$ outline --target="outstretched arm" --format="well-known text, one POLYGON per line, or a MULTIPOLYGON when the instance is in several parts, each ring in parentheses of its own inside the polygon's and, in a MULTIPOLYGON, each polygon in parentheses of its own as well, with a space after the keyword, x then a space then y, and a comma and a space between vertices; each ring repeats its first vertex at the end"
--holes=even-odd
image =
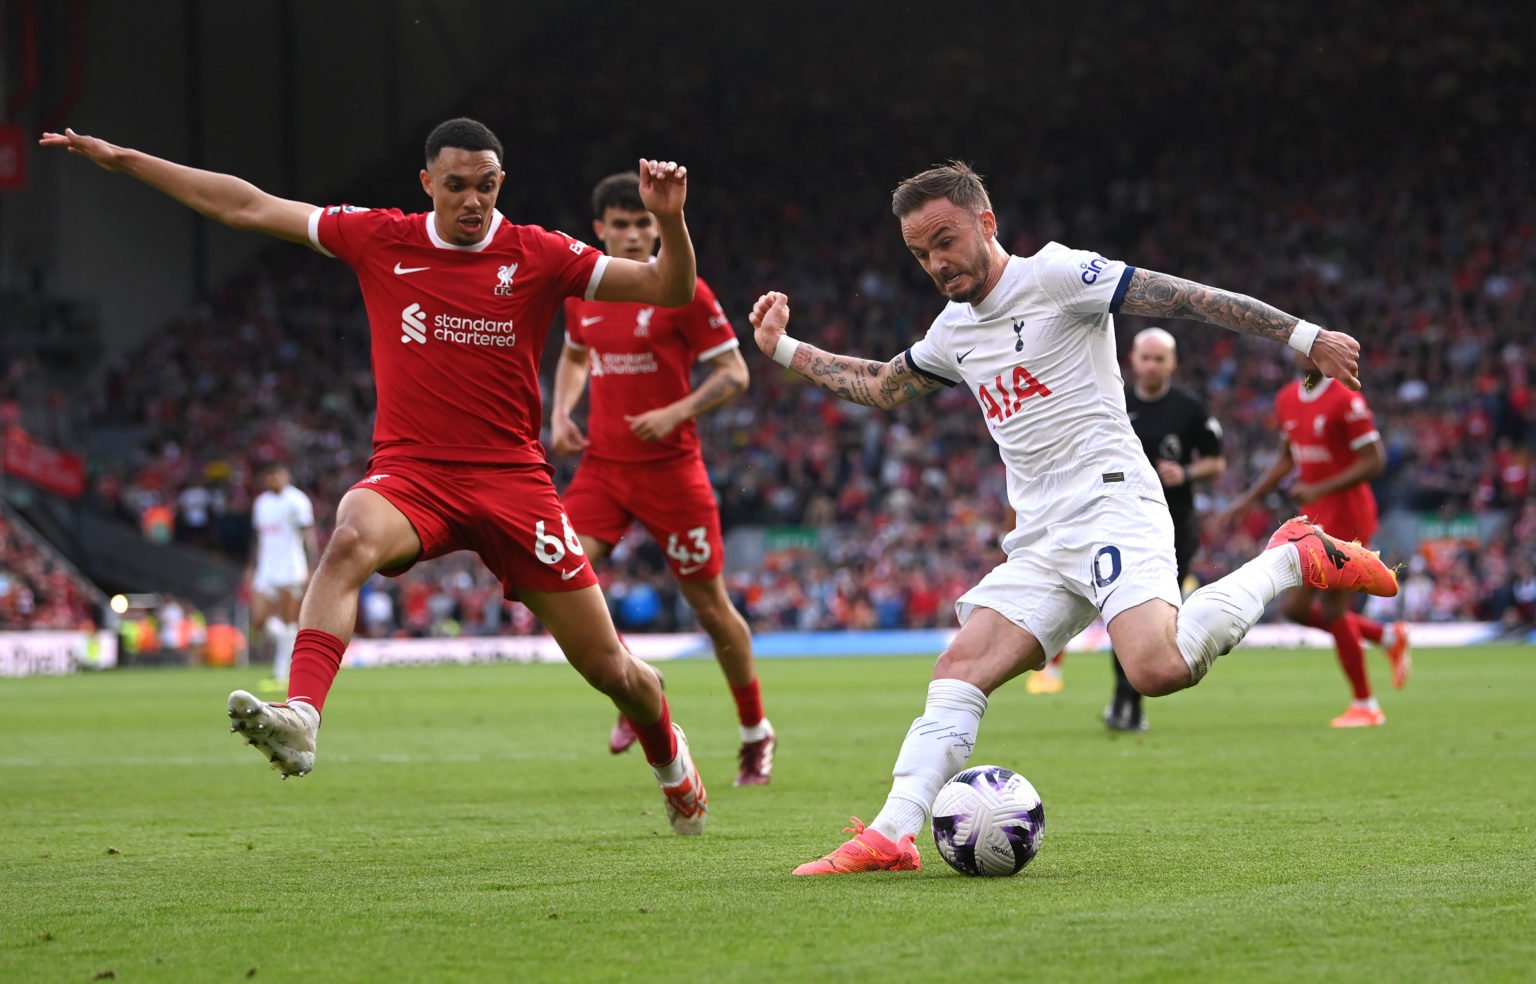
POLYGON ((641 159, 639 165, 641 203, 656 216, 661 248, 654 262, 644 263, 617 257, 611 257, 596 292, 596 300, 644 303, 664 307, 679 307, 693 301, 697 280, 695 255, 683 214, 687 185, 687 169, 675 163, 641 159))
POLYGON ((1119 309, 1123 313, 1161 319, 1176 318, 1198 321, 1290 344, 1309 354, 1322 372, 1343 382, 1352 390, 1359 390, 1358 368, 1359 343, 1349 335, 1318 328, 1257 299, 1137 267, 1132 276, 1119 309), (1292 340, 1299 325, 1307 325, 1301 331, 1309 336, 1316 329, 1315 338, 1307 345, 1300 336, 1292 340))
POLYGON ((787 295, 770 291, 758 299, 749 317, 757 344, 766 355, 812 382, 822 389, 846 401, 887 409, 941 389, 943 384, 911 370, 902 354, 885 363, 834 354, 790 338, 786 333, 789 311, 787 295))
POLYGON ((309 245, 308 222, 317 206, 278 198, 235 176, 188 167, 66 129, 63 133, 44 133, 39 142, 43 147, 62 147, 91 161, 106 170, 129 175, 208 217, 235 228, 261 232, 278 238, 309 245))
POLYGON ((625 418, 635 436, 645 441, 655 441, 665 438, 683 422, 713 410, 745 392, 749 384, 749 372, 738 348, 733 348, 709 360, 710 374, 687 395, 671 404, 625 418))

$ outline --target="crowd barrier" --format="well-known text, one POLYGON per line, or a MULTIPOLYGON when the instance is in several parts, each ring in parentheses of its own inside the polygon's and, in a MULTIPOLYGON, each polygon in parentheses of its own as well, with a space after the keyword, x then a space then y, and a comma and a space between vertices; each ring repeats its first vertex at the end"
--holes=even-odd
POLYGON ((0 632, 0 677, 12 677, 68 674, 80 669, 107 669, 117 666, 118 640, 114 633, 105 631, 23 631, 19 632, 0 632))
MULTIPOLYGON (((399 639, 355 639, 346 654, 346 666, 353 668, 433 664, 519 663, 564 663, 564 655, 548 636, 399 639)), ((887 655, 938 655, 955 635, 954 629, 847 632, 781 632, 755 636, 753 653, 760 658, 859 657, 887 655)), ((117 637, 109 632, 0 632, 0 677, 67 674, 82 669, 105 669, 117 666, 117 637)), ((1455 623, 1414 623, 1409 629, 1416 648, 1469 646, 1496 641, 1511 641, 1495 623, 1459 622, 1455 623)), ((650 663, 713 656, 707 637, 699 633, 627 635, 625 641, 634 653, 650 663)), ((1240 648, 1333 648, 1333 637, 1319 630, 1284 623, 1256 625, 1240 648)), ((1106 631, 1097 623, 1069 643, 1067 652, 1101 652, 1110 649, 1106 631)), ((1523 640, 1536 644, 1536 635, 1523 640)))

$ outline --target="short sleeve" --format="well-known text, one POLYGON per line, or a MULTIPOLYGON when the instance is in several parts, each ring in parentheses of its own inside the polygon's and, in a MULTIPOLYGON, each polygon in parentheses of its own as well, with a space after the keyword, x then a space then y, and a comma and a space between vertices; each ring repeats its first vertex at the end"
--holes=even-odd
POLYGON ((1192 444, 1202 457, 1215 457, 1222 455, 1223 441, 1223 430, 1218 420, 1209 413, 1208 409, 1204 404, 1197 401, 1195 406, 1196 418, 1200 423, 1196 426, 1192 444))
POLYGON ((697 281, 694 299, 677 313, 679 331, 686 341, 693 361, 708 361, 741 345, 713 290, 701 278, 697 281))
POLYGON ((375 236, 380 226, 401 214, 396 210, 378 211, 363 207, 348 205, 334 205, 316 209, 309 218, 309 240, 318 250, 328 256, 338 258, 354 266, 367 245, 375 236))
POLYGON ((312 503, 308 495, 295 488, 292 498, 294 520, 296 525, 302 529, 314 526, 314 516, 312 503))
POLYGON ((1071 249, 1059 243, 1051 243, 1036 254, 1034 266, 1038 286, 1066 313, 1083 316, 1112 314, 1118 311, 1135 268, 1121 261, 1107 259, 1095 252, 1071 249))
POLYGON ((1344 417, 1346 439, 1351 450, 1357 450, 1379 439, 1379 433, 1374 422, 1374 417, 1363 396, 1358 393, 1350 393, 1344 417))
POLYGON ((909 367, 918 373, 944 385, 954 387, 962 376, 952 357, 952 346, 947 344, 948 332, 941 322, 936 321, 922 339, 913 344, 904 354, 909 367))
POLYGON ((543 272, 551 281, 558 296, 593 300, 608 260, 607 256, 591 246, 566 234, 533 227, 533 243, 540 257, 543 272))

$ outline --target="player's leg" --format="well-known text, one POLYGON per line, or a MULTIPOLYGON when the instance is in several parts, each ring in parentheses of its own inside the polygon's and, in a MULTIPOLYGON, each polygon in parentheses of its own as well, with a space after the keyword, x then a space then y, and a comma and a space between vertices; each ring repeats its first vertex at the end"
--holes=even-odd
POLYGON ((232 692, 227 703, 232 728, 265 755, 283 777, 307 774, 314 767, 316 738, 324 701, 339 669, 342 656, 355 624, 358 590, 374 571, 411 563, 422 551, 422 543, 412 522, 385 497, 372 489, 355 487, 344 496, 338 508, 337 527, 323 554, 301 605, 286 702, 268 703, 244 691, 232 692))
POLYGON ((298 620, 303 586, 297 584, 278 588, 276 594, 275 617, 278 621, 276 636, 276 645, 273 661, 273 679, 285 687, 289 676, 292 654, 298 628, 298 620))
POLYGON ((679 834, 701 833, 707 816, 707 795, 681 729, 673 724, 657 671, 630 653, 619 638, 600 589, 594 582, 577 590, 521 591, 517 595, 550 633, 572 665, 593 688, 604 694, 633 726, 662 791, 673 828, 679 834))
POLYGON ((258 571, 253 577, 251 582, 250 625, 253 630, 259 629, 264 649, 271 649, 276 642, 275 635, 269 622, 275 615, 276 603, 274 591, 258 571))
POLYGON ((849 831, 855 836, 827 856, 794 869, 800 875, 854 873, 879 870, 918 870, 921 859, 914 840, 925 824, 933 801, 945 781, 964 768, 973 750, 990 693, 1007 680, 1045 664, 1045 654, 1036 636, 1004 615, 987 607, 975 607, 935 665, 923 713, 910 724, 893 769, 893 782, 885 804, 868 827, 855 818, 849 831))
POLYGON ((480 518, 474 529, 474 549, 502 583, 505 596, 523 602, 551 634, 573 667, 596 689, 608 696, 621 714, 631 722, 662 791, 670 823, 677 834, 700 834, 707 814, 707 795, 682 729, 673 723, 658 672, 632 655, 619 638, 585 550, 547 476, 542 471, 512 472, 493 471, 464 478, 461 492, 480 518))
POLYGON ((1230 574, 1197 590, 1186 600, 1170 634, 1163 611, 1151 608, 1123 621, 1119 630, 1110 623, 1110 637, 1136 689, 1147 696, 1163 695, 1199 683, 1217 657, 1231 650, 1261 616, 1266 605, 1283 591, 1306 583, 1314 588, 1359 591, 1389 597, 1397 594, 1397 578, 1374 553, 1357 544, 1339 540, 1299 516, 1281 525, 1263 553, 1230 574), (1137 669, 1127 657, 1127 645, 1142 652, 1137 669), (1174 653, 1186 664, 1187 674, 1181 675, 1171 657, 1174 653))
MULTIPOLYGON (((1111 661, 1114 677, 1114 690, 1111 703, 1105 712, 1104 723, 1112 729, 1126 731, 1145 731, 1149 727, 1145 716, 1143 695, 1132 685, 1117 654, 1111 649, 1111 661)), ((1181 594, 1199 541, 1198 529, 1191 520, 1174 525, 1175 570, 1178 587, 1181 594)))
POLYGON ((1332 635, 1341 668, 1350 686, 1352 698, 1349 708, 1330 723, 1337 728, 1369 727, 1384 724, 1385 718, 1374 696, 1369 680, 1362 641, 1357 626, 1350 617, 1348 603, 1352 596, 1346 592, 1328 591, 1319 593, 1318 606, 1324 629, 1332 635))
MULTIPOLYGON (((605 561, 632 523, 633 517, 622 502, 623 487, 610 467, 591 460, 583 460, 561 498, 563 506, 588 560, 595 565, 605 561)), ((621 712, 610 730, 608 745, 611 754, 621 754, 634 745, 639 737, 630 720, 621 712)))
POLYGON ((692 458, 658 471, 653 481, 642 485, 631 483, 624 502, 662 548, 667 565, 713 646, 716 658, 731 691, 740 729, 739 770, 734 785, 762 785, 770 782, 777 737, 765 715, 748 624, 729 599, 724 580, 724 541, 714 491, 702 459, 692 458))
POLYGON ((764 713, 760 685, 753 656, 751 633, 746 621, 731 601, 721 574, 704 580, 678 579, 679 589, 713 644, 716 657, 733 696, 740 731, 739 770, 734 785, 764 785, 770 783, 777 741, 776 733, 764 713))

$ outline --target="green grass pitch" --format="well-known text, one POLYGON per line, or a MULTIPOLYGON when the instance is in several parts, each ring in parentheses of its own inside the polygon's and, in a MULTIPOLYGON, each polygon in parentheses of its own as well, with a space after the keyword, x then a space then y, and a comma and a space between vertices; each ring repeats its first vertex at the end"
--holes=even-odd
POLYGON ((1333 658, 1325 653, 1234 652, 1195 691, 1149 703, 1150 733, 1111 736, 1098 721, 1110 684, 1104 656, 1070 658, 1065 694, 1032 698, 1017 681, 994 696, 972 764, 1001 763, 1030 777, 1046 801, 1048 830, 1041 856, 1015 879, 969 880, 949 870, 926 839, 921 873, 794 879, 789 869, 836 846, 849 813, 873 819, 901 736, 921 706, 931 659, 774 660, 760 664, 767 708, 782 737, 773 786, 734 790, 735 723, 727 692, 712 662, 666 666, 675 717, 687 727, 712 795, 709 830, 699 839, 673 837, 639 754, 610 757, 604 743, 612 712, 565 666, 497 666, 345 671, 332 695, 315 774, 283 783, 227 730, 223 696, 256 676, 229 671, 148 671, 0 682, 0 981, 342 981, 1405 981, 1529 981, 1536 965, 1536 648, 1421 651, 1408 689, 1381 693, 1390 722, 1380 730, 1337 732, 1326 726, 1348 697, 1333 658))

